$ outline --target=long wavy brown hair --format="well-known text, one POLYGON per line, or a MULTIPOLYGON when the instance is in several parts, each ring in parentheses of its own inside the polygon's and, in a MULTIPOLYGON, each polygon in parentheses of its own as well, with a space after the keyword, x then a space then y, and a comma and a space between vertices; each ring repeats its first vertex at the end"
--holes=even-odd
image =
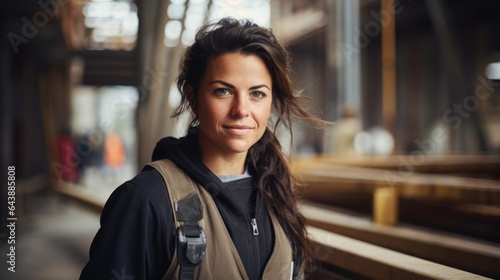
MULTIPOLYGON (((264 28, 246 20, 237 20, 233 18, 224 18, 218 22, 203 26, 197 33, 193 44, 186 49, 180 67, 180 73, 176 84, 181 94, 181 103, 171 116, 176 118, 190 107, 195 108, 200 83, 208 62, 216 56, 228 53, 236 53, 256 55, 262 59, 271 74, 273 94, 273 108, 276 119, 273 130, 268 127, 260 140, 249 149, 247 160, 251 168, 258 176, 257 185, 268 208, 276 217, 294 246, 294 259, 299 259, 303 265, 311 261, 304 216, 298 211, 295 180, 289 168, 287 159, 282 152, 281 146, 274 133, 281 122, 292 133, 292 117, 297 117, 308 120, 316 124, 324 122, 305 110, 301 105, 303 97, 299 96, 292 83, 292 67, 290 54, 283 44, 277 39, 270 29, 264 28)), ((191 123, 191 127, 197 127, 198 119, 196 115, 191 123)))

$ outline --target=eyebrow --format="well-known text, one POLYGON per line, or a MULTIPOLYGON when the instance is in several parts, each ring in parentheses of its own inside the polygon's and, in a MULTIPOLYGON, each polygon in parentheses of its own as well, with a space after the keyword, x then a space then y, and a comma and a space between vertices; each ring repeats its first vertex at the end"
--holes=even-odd
MULTIPOLYGON (((219 83, 229 88, 233 89, 237 88, 235 86, 229 83, 222 80, 216 80, 208 84, 211 85, 215 83, 219 83)), ((249 88, 251 90, 259 89, 260 88, 264 87, 270 90, 270 89, 267 85, 263 84, 259 84, 261 85, 256 85, 249 88)))

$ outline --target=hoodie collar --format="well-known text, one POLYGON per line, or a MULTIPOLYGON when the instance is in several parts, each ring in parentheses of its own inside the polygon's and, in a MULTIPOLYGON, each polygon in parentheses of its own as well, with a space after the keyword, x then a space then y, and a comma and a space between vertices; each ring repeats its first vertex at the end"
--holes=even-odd
POLYGON ((178 139, 173 137, 166 137, 162 139, 157 143, 152 156, 153 161, 164 159, 169 159, 185 172, 187 175, 200 184, 210 193, 215 196, 221 191, 223 184, 219 178, 202 162, 200 155, 198 143, 198 131, 190 131, 187 136, 178 139))

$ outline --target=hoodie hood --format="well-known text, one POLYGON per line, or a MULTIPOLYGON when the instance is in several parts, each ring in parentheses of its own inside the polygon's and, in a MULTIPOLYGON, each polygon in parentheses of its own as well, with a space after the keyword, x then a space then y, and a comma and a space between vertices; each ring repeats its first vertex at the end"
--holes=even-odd
POLYGON ((185 172, 187 175, 200 184, 210 193, 215 197, 221 190, 223 184, 217 176, 202 162, 198 146, 198 134, 196 131, 192 131, 186 136, 178 139, 173 137, 165 137, 158 142, 153 152, 152 159, 154 161, 164 159, 169 159, 185 172))

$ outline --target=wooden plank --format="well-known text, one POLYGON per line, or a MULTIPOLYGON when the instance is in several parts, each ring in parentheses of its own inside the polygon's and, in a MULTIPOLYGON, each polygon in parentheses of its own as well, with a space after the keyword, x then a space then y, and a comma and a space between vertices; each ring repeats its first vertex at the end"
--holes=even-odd
POLYGON ((50 180, 48 175, 42 174, 44 175, 38 175, 31 178, 25 179, 20 179, 17 183, 16 187, 17 205, 17 212, 18 216, 22 217, 26 211, 30 208, 33 196, 39 191, 44 189, 48 187, 50 180))
POLYGON ((41 174, 43 175, 38 175, 28 179, 22 179, 18 181, 16 189, 16 194, 20 195, 31 194, 48 187, 49 183, 49 177, 45 174, 41 174))
MULTIPOLYGON (((500 175, 500 155, 428 155, 424 152, 431 148, 425 146, 428 144, 422 144, 422 150, 410 155, 374 156, 337 156, 327 155, 311 157, 302 157, 294 159, 294 164, 301 166, 306 166, 310 164, 324 164, 385 169, 407 172, 432 173, 473 174, 493 174, 500 175)), ((420 142, 425 143, 425 139, 420 142)))
POLYGON ((488 240, 500 245, 500 205, 484 205, 438 200, 428 200, 401 198, 399 202, 399 213, 401 221, 412 224, 468 236, 484 240, 488 240))
POLYGON ((99 191, 86 187, 76 185, 71 183, 63 182, 59 182, 56 187, 52 188, 52 190, 61 195, 79 203, 85 207, 95 212, 100 214, 111 192, 99 191))
POLYGON ((308 227, 310 238, 316 248, 321 247, 324 248, 315 251, 327 252, 320 255, 320 260, 327 263, 359 274, 364 277, 368 277, 374 279, 489 279, 482 276, 435 263, 387 249, 327 231, 313 227, 308 227))
POLYGON ((483 179, 466 178, 446 175, 424 174, 413 172, 398 173, 387 170, 382 171, 378 169, 308 163, 308 165, 301 163, 294 166, 294 172, 300 182, 304 185, 307 190, 308 195, 323 197, 329 195, 329 193, 346 191, 355 192, 373 192, 376 188, 385 187, 396 187, 400 196, 405 197, 428 199, 446 199, 452 201, 459 201, 464 202, 496 205, 500 204, 500 181, 483 179))
POLYGON ((370 219, 362 216, 350 214, 332 207, 314 203, 303 203, 300 208, 306 218, 309 225, 383 247, 449 266, 494 278, 500 278, 500 245, 454 235, 402 225, 394 226, 386 226, 374 224, 370 219))

